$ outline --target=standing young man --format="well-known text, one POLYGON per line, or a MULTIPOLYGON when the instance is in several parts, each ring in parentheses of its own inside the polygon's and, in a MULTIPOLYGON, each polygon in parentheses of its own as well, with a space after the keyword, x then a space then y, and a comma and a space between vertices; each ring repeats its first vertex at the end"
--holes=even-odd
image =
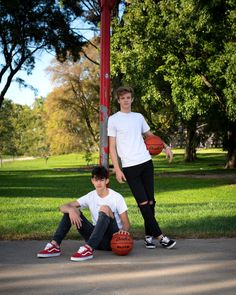
POLYGON ((40 251, 37 255, 37 257, 42 258, 60 256, 61 254, 60 244, 70 229, 72 225, 76 226, 78 231, 85 240, 86 244, 80 247, 78 251, 71 256, 71 261, 81 261, 93 258, 93 253, 95 249, 104 250, 111 250, 110 244, 113 234, 120 232, 128 234, 129 226, 129 221, 127 211, 127 206, 123 197, 118 193, 107 187, 109 181, 107 169, 102 166, 93 168, 91 181, 95 188, 96 189, 72 202, 61 206, 60 210, 63 214, 62 220, 59 224, 57 229, 53 236, 51 241, 46 246, 44 250, 40 251), (87 208, 89 209, 92 217, 92 223, 86 219, 81 210, 77 208, 83 209, 87 208))
MULTIPOLYGON (((134 93, 132 87, 119 87, 116 92, 118 102, 120 106, 120 111, 109 117, 108 122, 108 130, 110 154, 111 159, 114 166, 117 181, 121 183, 127 181, 136 201, 144 220, 145 230, 145 244, 148 249, 157 248, 153 238, 157 238, 162 246, 169 249, 173 247, 177 242, 164 236, 155 218, 154 178, 154 174, 153 163, 150 155, 145 145, 143 137, 153 135, 149 127, 142 114, 130 111, 133 100, 134 93), (118 157, 121 159, 122 168, 120 168, 118 157)), ((164 144, 166 155, 171 162, 173 158, 172 150, 165 144, 164 144)))

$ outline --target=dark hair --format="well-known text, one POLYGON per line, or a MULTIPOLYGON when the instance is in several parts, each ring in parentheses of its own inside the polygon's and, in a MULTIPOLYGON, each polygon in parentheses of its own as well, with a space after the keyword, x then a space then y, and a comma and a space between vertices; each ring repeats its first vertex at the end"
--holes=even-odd
POLYGON ((103 179, 107 179, 109 178, 108 171, 104 166, 97 166, 93 168, 92 173, 92 178, 103 179))
POLYGON ((119 100, 120 95, 124 94, 125 93, 131 93, 132 99, 134 96, 134 91, 132 87, 126 86, 120 86, 120 87, 116 89, 116 99, 119 100))

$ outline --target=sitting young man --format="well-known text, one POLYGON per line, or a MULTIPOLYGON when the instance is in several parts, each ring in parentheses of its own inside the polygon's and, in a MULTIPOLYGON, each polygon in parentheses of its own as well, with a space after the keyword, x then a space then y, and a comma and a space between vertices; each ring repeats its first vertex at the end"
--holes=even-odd
POLYGON ((71 261, 81 261, 93 258, 93 253, 95 249, 111 251, 110 242, 114 233, 120 232, 124 232, 128 234, 129 226, 129 221, 127 211, 127 206, 123 197, 118 193, 107 187, 109 181, 107 169, 102 166, 98 166, 93 169, 91 181, 95 188, 96 189, 72 202, 61 206, 60 210, 63 214, 62 220, 59 224, 57 229, 50 242, 46 245, 45 249, 39 252, 36 256, 41 258, 59 256, 61 255, 60 245, 62 241, 71 228, 71 225, 75 225, 78 231, 85 240, 86 244, 80 247, 78 251, 71 256, 71 261), (85 209, 86 207, 90 210, 92 218, 92 223, 85 217, 80 209, 85 209))

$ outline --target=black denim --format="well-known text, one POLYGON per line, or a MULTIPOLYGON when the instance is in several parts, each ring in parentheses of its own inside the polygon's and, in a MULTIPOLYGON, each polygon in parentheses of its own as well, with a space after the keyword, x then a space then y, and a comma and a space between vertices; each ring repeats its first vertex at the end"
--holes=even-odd
POLYGON ((123 171, 126 178, 129 186, 140 210, 144 221, 145 231, 145 235, 148 235, 156 237, 161 235, 162 232, 157 221, 155 217, 155 209, 154 186, 154 169, 152 160, 133 166, 123 168, 123 171), (144 202, 149 202, 145 205, 139 205, 144 202))
MULTIPOLYGON (((89 221, 88 221, 81 211, 80 216, 82 220, 82 227, 77 229, 81 236, 85 239, 86 243, 94 249, 105 250, 111 250, 110 243, 113 234, 119 231, 119 229, 115 218, 111 218, 103 212, 99 212, 98 220, 95 226, 89 221)), ((62 218, 55 233, 51 239, 54 240, 60 245, 63 239, 65 238, 71 227, 71 222, 68 213, 65 213, 62 218)))

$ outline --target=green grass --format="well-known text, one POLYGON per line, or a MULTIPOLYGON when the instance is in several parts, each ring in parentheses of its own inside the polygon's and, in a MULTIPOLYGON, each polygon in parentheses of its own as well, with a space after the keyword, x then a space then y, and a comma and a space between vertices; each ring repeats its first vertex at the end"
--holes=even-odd
MULTIPOLYGON (((169 165, 163 155, 154 158, 155 170, 156 215, 163 232, 173 237, 193 238, 226 237, 236 237, 236 170, 224 171, 225 153, 210 150, 199 153, 199 161, 187 164, 183 162, 183 156, 181 151, 175 151, 175 161, 169 165)), ((85 165, 82 155, 71 154, 57 157, 51 157, 47 164, 44 159, 37 159, 30 161, 17 161, 4 163, 0 171, 0 239, 49 239, 61 216, 58 208, 61 204, 71 201, 93 189, 90 179, 90 172, 85 169, 69 170, 58 170, 53 168, 75 168, 81 165, 85 165)), ((117 183, 113 175, 110 176, 111 187, 125 196, 129 209, 129 215, 132 226, 132 232, 135 238, 141 238, 143 234, 143 222, 138 209, 127 185, 121 185, 117 183)), ((73 229, 67 238, 78 238, 77 230, 73 229)), ((97 164, 97 154, 93 163, 97 164)))
MULTIPOLYGON (((83 154, 68 154, 70 155, 65 155, 55 156, 49 157, 47 161, 43 158, 37 158, 34 160, 16 161, 4 162, 1 168, 0 171, 9 170, 11 171, 16 170, 44 170, 60 168, 75 168, 81 166, 86 165, 83 154)), ((99 156, 98 154, 94 154, 92 158, 92 163, 94 164, 98 164, 99 162, 99 156)))

